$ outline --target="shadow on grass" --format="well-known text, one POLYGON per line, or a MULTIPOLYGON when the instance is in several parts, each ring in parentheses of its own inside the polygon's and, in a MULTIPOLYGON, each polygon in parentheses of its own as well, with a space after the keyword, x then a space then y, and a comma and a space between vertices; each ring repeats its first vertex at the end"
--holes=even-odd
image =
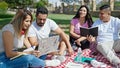
POLYGON ((70 24, 70 20, 66 20, 56 19, 52 19, 58 24, 65 24, 63 25, 67 24, 66 25, 70 24))
MULTIPOLYGON (((70 25, 70 21, 72 20, 66 20, 56 19, 52 19, 59 25, 70 25)), ((69 29, 69 26, 65 26, 67 27, 63 27, 63 29, 69 29)), ((69 31, 65 31, 66 34, 69 34, 69 31)))

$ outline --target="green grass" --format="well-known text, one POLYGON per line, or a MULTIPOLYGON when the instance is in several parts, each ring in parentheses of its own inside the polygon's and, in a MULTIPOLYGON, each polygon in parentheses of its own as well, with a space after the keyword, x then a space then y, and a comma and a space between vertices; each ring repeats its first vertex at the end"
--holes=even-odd
MULTIPOLYGON (((49 14, 48 17, 52 19, 58 24, 70 24, 71 19, 75 16, 73 15, 61 14, 49 14)), ((93 21, 94 21, 98 18, 93 17, 93 21)))
POLYGON ((70 21, 74 15, 70 15, 62 14, 49 14, 48 17, 52 19, 58 24, 69 24, 70 22, 70 21))
POLYGON ((1 18, 0 21, 0 29, 5 25, 10 22, 12 18, 1 18))
MULTIPOLYGON (((49 18, 54 20, 57 24, 66 24, 64 25, 70 24, 70 20, 72 19, 74 15, 60 14, 49 14, 48 16, 49 18)), ((9 23, 11 21, 12 17, 13 16, 11 16, 8 14, 9 17, 10 16, 8 19, 8 17, 3 17, 2 19, 0 16, 0 29, 5 25, 9 23)), ((93 20, 96 20, 98 18, 93 17, 93 20)), ((7 15, 6 15, 6 16, 7 16, 7 15)))
MULTIPOLYGON (((49 18, 54 20, 57 24, 60 24, 69 25, 71 20, 74 16, 74 15, 61 14, 49 14, 48 16, 49 18)), ((98 18, 93 17, 93 21, 94 21, 98 18)), ((68 34, 70 32, 68 31, 64 31, 68 34)), ((66 27, 66 29, 69 29, 69 27, 66 27)))
POLYGON ((70 20, 74 15, 61 14, 49 14, 48 17, 52 19, 57 19, 66 20, 70 20))

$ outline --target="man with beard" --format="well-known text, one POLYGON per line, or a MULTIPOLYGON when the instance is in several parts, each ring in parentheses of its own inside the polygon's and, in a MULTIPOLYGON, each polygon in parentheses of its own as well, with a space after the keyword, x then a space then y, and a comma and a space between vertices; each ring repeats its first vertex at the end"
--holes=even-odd
POLYGON ((63 55, 63 54, 67 47, 68 51, 69 54, 71 55, 73 52, 73 50, 70 44, 69 40, 67 36, 64 32, 65 31, 61 31, 63 30, 52 20, 46 17, 48 17, 48 10, 44 7, 39 7, 38 9, 37 7, 36 15, 36 19, 32 24, 29 30, 28 34, 29 40, 31 44, 32 45, 37 46, 38 44, 38 40, 40 40, 44 38, 48 38, 51 32, 52 31, 53 31, 58 34, 61 38, 61 40, 58 47, 59 47, 59 51, 53 54, 62 55, 63 55))

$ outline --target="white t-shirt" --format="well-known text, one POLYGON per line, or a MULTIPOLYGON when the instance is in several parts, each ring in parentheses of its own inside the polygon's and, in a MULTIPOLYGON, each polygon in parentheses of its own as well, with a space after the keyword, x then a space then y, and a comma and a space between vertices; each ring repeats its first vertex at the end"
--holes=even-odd
POLYGON ((44 26, 41 27, 37 25, 36 20, 33 22, 29 29, 28 36, 29 37, 37 37, 38 41, 40 39, 49 37, 50 32, 55 30, 59 27, 58 26, 54 21, 50 19, 46 19, 46 21, 44 25, 44 26))
MULTIPOLYGON (((14 36, 14 41, 13 42, 14 44, 13 45, 14 47, 13 47, 13 51, 14 49, 22 48, 23 46, 24 35, 21 36, 21 38, 20 38, 19 39, 16 36, 14 32, 13 26, 11 24, 8 24, 6 25, 2 28, 2 32, 4 32, 4 31, 10 31, 13 35, 14 36)), ((4 45, 3 45, 3 41, 2 38, 0 38, 0 54, 1 52, 4 52, 4 45)), ((1 35, 2 35, 2 34, 1 35)), ((1 36, 2 37, 2 36, 1 36)))
POLYGON ((98 28, 98 32, 97 41, 98 43, 101 42, 111 41, 119 39, 119 35, 120 25, 120 19, 116 18, 111 16, 110 19, 110 21, 105 23, 99 19, 98 20, 94 22, 93 27, 97 26, 98 28))

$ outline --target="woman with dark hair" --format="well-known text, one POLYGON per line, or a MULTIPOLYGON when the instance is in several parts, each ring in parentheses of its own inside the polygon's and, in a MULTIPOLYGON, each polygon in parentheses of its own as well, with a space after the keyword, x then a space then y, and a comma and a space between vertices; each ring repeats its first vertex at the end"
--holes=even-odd
POLYGON ((80 27, 88 28, 92 26, 93 22, 91 15, 90 15, 88 7, 86 5, 82 5, 78 10, 76 14, 71 21, 70 28, 70 41, 72 46, 75 47, 73 46, 77 47, 75 46, 80 47, 81 47, 82 50, 88 48, 89 48, 90 43, 86 38, 86 37, 80 35, 80 27))

